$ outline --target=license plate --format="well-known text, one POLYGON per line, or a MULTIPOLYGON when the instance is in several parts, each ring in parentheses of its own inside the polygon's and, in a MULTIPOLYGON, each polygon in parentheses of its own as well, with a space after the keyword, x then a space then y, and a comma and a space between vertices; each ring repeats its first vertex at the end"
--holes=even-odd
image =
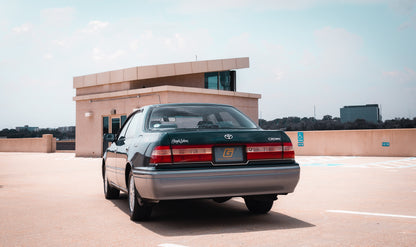
POLYGON ((214 147, 214 162, 217 163, 240 163, 244 162, 244 158, 243 149, 241 146, 236 146, 228 147, 230 146, 226 146, 222 147, 214 147))

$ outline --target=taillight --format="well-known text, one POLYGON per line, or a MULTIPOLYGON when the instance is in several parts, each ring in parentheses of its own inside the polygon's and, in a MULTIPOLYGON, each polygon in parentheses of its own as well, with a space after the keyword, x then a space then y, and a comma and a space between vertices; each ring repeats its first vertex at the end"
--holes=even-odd
POLYGON ((283 143, 283 145, 280 143, 263 143, 247 144, 246 149, 247 156, 247 160, 255 160, 278 159, 294 159, 295 155, 294 154, 294 150, 292 144, 293 143, 288 142, 287 143, 283 143))
POLYGON ((247 156, 247 160, 254 160, 273 159, 281 159, 282 157, 282 145, 279 143, 256 143, 254 144, 247 144, 246 149, 247 156))
MULTIPOLYGON (((167 163, 201 162, 212 162, 212 155, 213 145, 173 145, 172 147, 168 146, 158 146, 153 149, 151 156, 150 163, 154 164, 167 163)), ((284 143, 261 143, 256 143, 246 144, 246 150, 247 160, 265 160, 288 159, 294 159, 295 157, 294 151, 292 143, 288 142, 284 143)))
POLYGON ((285 142, 287 143, 283 143, 283 159, 294 159, 295 157, 294 149, 292 143, 290 142, 285 142))
POLYGON ((172 146, 173 161, 174 163, 185 162, 211 162, 212 160, 212 145, 179 145, 175 146, 172 146))
POLYGON ((150 163, 156 164, 163 163, 171 163, 172 161, 172 155, 171 150, 169 146, 156 146, 152 152, 151 156, 150 163))

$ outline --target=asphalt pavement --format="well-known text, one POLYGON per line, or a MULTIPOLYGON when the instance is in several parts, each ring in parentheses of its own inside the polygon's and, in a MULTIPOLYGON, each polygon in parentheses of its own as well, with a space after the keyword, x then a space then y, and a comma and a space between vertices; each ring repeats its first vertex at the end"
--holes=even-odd
POLYGON ((136 223, 129 220, 127 196, 123 193, 118 200, 106 200, 103 194, 101 172, 101 160, 96 158, 75 158, 73 153, 0 153, 0 246, 146 246, 169 247, 230 246, 415 246, 416 240, 416 157, 371 157, 299 156, 295 159, 301 164, 301 179, 294 193, 280 197, 268 215, 253 215, 248 212, 241 197, 220 204, 209 200, 163 201, 155 207, 150 221, 136 223))

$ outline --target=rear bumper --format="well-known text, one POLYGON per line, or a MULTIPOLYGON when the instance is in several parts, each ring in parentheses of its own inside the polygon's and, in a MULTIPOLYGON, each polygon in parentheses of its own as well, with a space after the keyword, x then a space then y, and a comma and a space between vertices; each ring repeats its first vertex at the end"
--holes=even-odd
POLYGON ((286 166, 248 167, 223 168, 176 170, 159 170, 148 167, 134 168, 133 173, 136 187, 142 198, 157 200, 167 200, 182 199, 205 198, 270 194, 284 194, 293 192, 299 180, 300 170, 299 165, 295 163, 286 166))

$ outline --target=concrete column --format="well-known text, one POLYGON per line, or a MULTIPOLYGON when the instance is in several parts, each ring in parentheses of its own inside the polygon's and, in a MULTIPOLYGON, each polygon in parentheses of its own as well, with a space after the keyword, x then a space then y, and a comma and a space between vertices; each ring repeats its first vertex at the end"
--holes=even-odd
POLYGON ((56 149, 56 139, 54 143, 53 139, 54 139, 52 134, 43 134, 42 137, 44 141, 44 152, 49 153, 54 152, 56 149))

